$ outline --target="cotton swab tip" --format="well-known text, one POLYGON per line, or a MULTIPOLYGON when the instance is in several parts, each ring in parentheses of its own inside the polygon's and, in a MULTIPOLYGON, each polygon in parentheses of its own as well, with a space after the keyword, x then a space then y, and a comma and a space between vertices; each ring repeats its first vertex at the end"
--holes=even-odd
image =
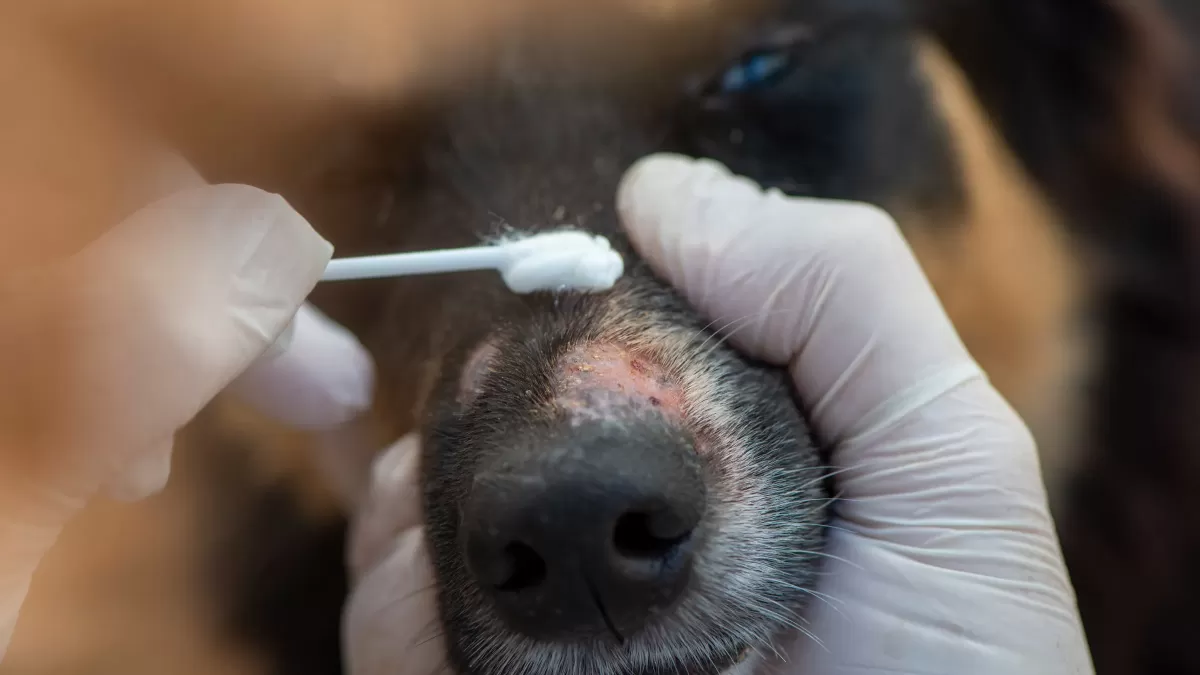
POLYGON ((578 231, 559 231, 534 235, 524 239, 503 244, 509 251, 508 263, 500 268, 503 280, 512 291, 520 294, 540 291, 571 290, 583 292, 599 292, 611 289, 624 272, 624 261, 605 238, 578 231))
POLYGON ((573 230, 559 230, 510 239, 486 246, 333 259, 322 276, 323 281, 366 279, 493 269, 499 271, 509 289, 517 293, 570 290, 582 292, 597 292, 610 289, 624 273, 624 261, 604 237, 573 230))

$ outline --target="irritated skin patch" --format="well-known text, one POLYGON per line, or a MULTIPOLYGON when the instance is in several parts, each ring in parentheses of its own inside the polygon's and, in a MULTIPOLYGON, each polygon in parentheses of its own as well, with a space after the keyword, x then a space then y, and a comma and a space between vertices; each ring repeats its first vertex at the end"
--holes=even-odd
POLYGON ((684 397, 681 385, 658 364, 647 356, 635 353, 619 345, 610 343, 594 343, 579 346, 566 353, 558 364, 560 382, 555 401, 568 415, 568 419, 576 423, 588 420, 609 419, 631 412, 656 411, 671 421, 682 422, 684 397))
MULTIPOLYGON (((656 411, 668 420, 675 422, 683 421, 685 396, 681 384, 651 356, 611 342, 595 342, 576 346, 561 356, 555 367, 557 385, 554 400, 572 421, 607 419, 633 412, 656 411)), ((459 382, 459 403, 470 403, 486 378, 500 347, 489 339, 476 347, 466 359, 459 382)))
POLYGON ((457 377, 458 404, 449 408, 424 458, 431 481, 426 496, 446 630, 458 672, 472 675, 629 673, 633 675, 745 675, 785 626, 778 612, 802 612, 822 544, 825 497, 818 458, 786 387, 784 375, 751 370, 698 338, 694 346, 680 342, 695 333, 665 331, 632 344, 600 329, 550 337, 508 327, 468 351, 457 377), (623 495, 633 495, 633 509, 699 514, 697 526, 684 518, 688 535, 677 544, 673 520, 656 517, 657 530, 636 529, 651 519, 625 520, 623 495), (562 561, 588 560, 586 594, 578 588, 562 561), (613 570, 653 570, 662 580, 632 581, 613 570), (485 647, 517 664, 516 668, 472 656, 485 647), (507 585, 514 577, 531 588, 500 588, 488 575, 498 568, 507 585), (678 583, 668 572, 683 559, 688 570, 678 583), (505 541, 510 538, 534 552, 516 556, 505 541), (628 599, 654 597, 652 591, 663 595, 643 609, 628 599), (617 640, 601 637, 594 611, 617 640), (596 664, 588 670, 570 667, 578 663, 596 664), (672 536, 657 536, 666 522, 672 536))

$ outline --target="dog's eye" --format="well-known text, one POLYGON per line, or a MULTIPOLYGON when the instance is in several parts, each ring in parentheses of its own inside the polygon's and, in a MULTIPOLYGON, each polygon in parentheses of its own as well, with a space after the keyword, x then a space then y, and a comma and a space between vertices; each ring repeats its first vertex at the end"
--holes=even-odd
POLYGON ((749 53, 723 73, 718 84, 723 93, 736 93, 768 85, 786 73, 791 65, 790 55, 784 50, 761 51, 749 53))

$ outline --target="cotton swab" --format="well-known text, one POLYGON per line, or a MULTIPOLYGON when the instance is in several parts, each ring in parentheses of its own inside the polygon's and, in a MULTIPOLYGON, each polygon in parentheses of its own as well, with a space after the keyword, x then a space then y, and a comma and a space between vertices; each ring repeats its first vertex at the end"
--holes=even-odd
POLYGON ((624 272, 624 261, 604 237, 573 230, 542 233, 487 246, 335 259, 328 266, 321 281, 353 280, 493 269, 499 271, 504 282, 515 293, 562 290, 596 292, 610 289, 624 272))
MULTIPOLYGON (((497 270, 510 291, 520 294, 542 291, 571 290, 582 292, 598 292, 610 289, 624 273, 624 261, 605 238, 573 230, 559 230, 509 240, 486 246, 334 259, 327 267, 321 281, 360 280, 464 271, 497 270)), ((269 359, 283 353, 293 338, 295 325, 290 323, 264 356, 269 359)))

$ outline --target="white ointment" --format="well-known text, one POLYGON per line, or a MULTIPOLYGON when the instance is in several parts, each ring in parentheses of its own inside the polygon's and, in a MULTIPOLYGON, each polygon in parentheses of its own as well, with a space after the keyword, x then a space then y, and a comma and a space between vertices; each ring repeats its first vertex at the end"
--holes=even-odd
POLYGON ((497 269, 509 290, 521 294, 543 291, 561 291, 598 292, 610 289, 624 273, 623 260, 606 238, 574 230, 560 230, 504 240, 492 245, 465 248, 334 259, 328 266, 321 281, 368 279, 465 271, 497 269))

